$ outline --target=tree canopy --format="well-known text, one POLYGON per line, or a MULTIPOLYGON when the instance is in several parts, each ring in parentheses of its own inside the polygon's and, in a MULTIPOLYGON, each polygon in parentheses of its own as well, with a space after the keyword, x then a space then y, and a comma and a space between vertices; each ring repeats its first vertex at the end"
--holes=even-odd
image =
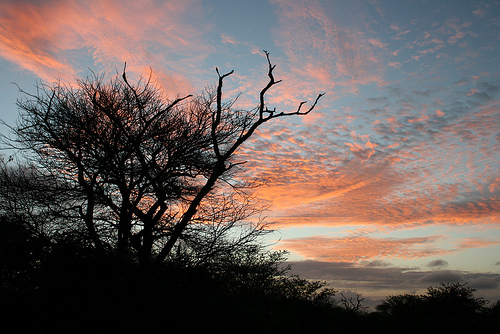
MULTIPOLYGON (((256 238, 268 231, 263 221, 251 223, 245 220, 260 210, 247 190, 249 185, 234 177, 244 162, 235 160, 235 153, 255 132, 262 124, 277 118, 296 115, 306 115, 314 109, 322 94, 305 110, 303 101, 293 112, 280 112, 267 107, 266 95, 271 88, 278 83, 273 74, 275 68, 266 52, 269 82, 259 93, 257 106, 249 111, 236 108, 235 100, 225 100, 223 96, 223 82, 233 71, 221 75, 217 68, 218 82, 216 87, 208 88, 199 96, 186 96, 169 99, 148 79, 132 84, 128 79, 125 68, 122 75, 107 81, 99 75, 77 80, 77 88, 59 82, 53 85, 39 84, 37 94, 25 93, 26 99, 17 102, 21 113, 17 126, 11 127, 15 137, 7 143, 26 153, 29 163, 15 170, 4 165, 4 181, 10 188, 4 188, 4 197, 11 198, 22 187, 23 179, 39 186, 35 198, 52 198, 29 211, 34 217, 23 217, 34 229, 47 231, 47 227, 38 216, 52 215, 49 226, 59 232, 73 233, 77 231, 86 237, 99 254, 113 252, 118 260, 133 256, 142 268, 156 267, 175 252, 185 252, 198 261, 206 261, 216 254, 252 244, 256 238)), ((13 210, 4 204, 3 210, 13 210)))

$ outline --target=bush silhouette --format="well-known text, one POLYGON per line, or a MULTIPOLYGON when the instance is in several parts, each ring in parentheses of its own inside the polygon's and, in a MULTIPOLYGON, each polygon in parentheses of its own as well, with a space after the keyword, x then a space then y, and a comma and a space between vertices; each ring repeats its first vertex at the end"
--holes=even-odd
POLYGON ((474 297, 474 289, 468 286, 467 283, 450 282, 448 283, 442 283, 436 287, 429 287, 425 295, 407 294, 396 295, 387 297, 376 309, 382 315, 389 330, 393 332, 397 332, 411 323, 412 325, 407 331, 414 333, 425 331, 433 331, 465 333, 475 332, 479 329, 485 329, 492 326, 492 317, 486 315, 487 309, 485 308, 486 302, 483 298, 478 298, 474 297))

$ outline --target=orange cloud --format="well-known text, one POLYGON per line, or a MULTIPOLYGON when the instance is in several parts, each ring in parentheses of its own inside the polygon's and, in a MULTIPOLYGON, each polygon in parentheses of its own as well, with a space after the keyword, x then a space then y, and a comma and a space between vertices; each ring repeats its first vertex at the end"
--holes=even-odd
POLYGON ((383 239, 363 237, 353 237, 337 238, 318 236, 313 237, 282 240, 279 245, 299 254, 309 260, 313 260, 329 262, 356 262, 382 258, 395 258, 412 259, 449 254, 450 250, 438 249, 433 245, 444 237, 440 236, 399 239, 383 239))
POLYGON ((227 43, 235 45, 239 43, 233 38, 229 36, 223 34, 221 35, 222 43, 227 44, 227 43))
POLYGON ((487 240, 475 238, 468 238, 460 241, 459 247, 460 249, 479 248, 494 246, 500 244, 500 242, 496 241, 487 240))
MULTIPOLYGON (((21 68, 32 71, 43 80, 52 81, 56 76, 67 82, 84 69, 77 67, 75 61, 90 61, 110 73, 121 70, 125 61, 130 74, 140 75, 145 73, 149 67, 153 67, 161 84, 168 86, 171 79, 183 88, 192 88, 187 77, 172 73, 186 73, 193 68, 189 65, 204 58, 211 48, 203 40, 198 24, 202 25, 199 20, 194 19, 198 14, 199 1, 165 2, 158 2, 150 0, 138 2, 134 1, 117 2, 108 0, 101 0, 89 2, 73 0, 67 1, 25 1, 3 1, 0 5, 0 56, 15 63, 21 68), (191 20, 187 21, 182 19, 189 16, 191 20), (184 22, 192 22, 191 26, 184 22)), ((177 88, 173 93, 180 93, 177 88)))
MULTIPOLYGON (((71 67, 68 61, 56 55, 59 46, 55 37, 58 33, 59 28, 64 31, 66 27, 61 25, 62 17, 56 14, 60 11, 64 18, 67 5, 63 4, 54 7, 52 12, 49 1, 46 6, 32 4, 24 1, 16 2, 7 1, 0 4, 0 56, 19 65, 23 68, 33 71, 43 79, 52 81, 55 76, 61 76, 64 80, 69 77, 65 74, 74 75, 75 71, 71 67)), ((78 19, 76 24, 80 23, 78 19)))
POLYGON ((437 116, 442 117, 446 115, 442 110, 436 109, 435 113, 436 113, 437 116))
POLYGON ((278 246, 288 249, 304 257, 308 260, 312 260, 328 262, 356 262, 367 261, 384 258, 415 259, 429 257, 440 256, 472 248, 486 247, 500 244, 500 242, 473 238, 461 240, 456 248, 452 249, 439 248, 437 244, 445 239, 443 236, 436 236, 396 239, 371 238, 362 236, 336 237, 312 236, 313 237, 289 239, 282 240, 278 246))
MULTIPOLYGON (((268 220, 276 221, 279 226, 329 226, 374 224, 378 226, 397 226, 404 227, 421 224, 438 223, 454 224, 477 223, 497 223, 500 219, 499 181, 487 166, 494 166, 495 158, 490 151, 474 151, 466 166, 469 170, 465 180, 459 172, 464 166, 461 161, 453 162, 457 157, 454 150, 444 150, 425 142, 414 141, 410 143, 397 138, 392 145, 374 143, 365 136, 360 136, 350 133, 342 137, 326 125, 292 129, 284 123, 263 130, 240 153, 241 160, 248 160, 247 176, 268 180, 266 184, 256 190, 256 194, 274 206, 268 220), (476 164, 482 166, 476 172, 476 164), (447 172, 445 166, 450 168, 447 172)), ((477 123, 478 133, 492 131, 495 124, 484 124, 476 118, 469 124, 477 123)), ((493 110, 482 110, 487 123, 493 110)), ((434 137, 446 144, 449 137, 441 138, 437 132, 434 137)), ((470 125, 454 123, 456 128, 466 128, 470 125)), ((448 134, 455 131, 451 128, 445 130, 448 134)), ((429 122, 432 117, 420 117, 429 122)), ((391 123, 402 125, 396 119, 391 123)))

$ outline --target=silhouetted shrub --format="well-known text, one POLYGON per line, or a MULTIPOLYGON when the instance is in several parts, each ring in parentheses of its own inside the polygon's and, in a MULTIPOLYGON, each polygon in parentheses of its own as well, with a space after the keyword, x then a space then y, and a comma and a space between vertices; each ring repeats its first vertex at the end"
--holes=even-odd
POLYGON ((389 332, 400 332, 404 327, 406 332, 417 333, 426 331, 439 332, 469 333, 482 329, 490 328, 492 324, 492 317, 486 315, 485 299, 473 297, 475 289, 468 287, 466 283, 442 283, 437 287, 429 287, 426 294, 422 295, 410 294, 404 294, 387 297, 376 309, 380 314, 389 332))
POLYGON ((329 296, 336 292, 326 287, 324 282, 311 281, 288 275, 288 268, 283 266, 284 254, 279 252, 265 252, 259 247, 238 254, 232 253, 198 266, 192 263, 173 258, 162 265, 158 271, 147 275, 141 274, 135 261, 116 262, 114 256, 98 257, 93 248, 79 242, 79 237, 74 235, 61 236, 59 243, 47 243, 31 236, 20 223, 8 223, 2 220, 1 259, 7 259, 18 251, 16 257, 2 264, 2 274, 5 279, 1 291, 0 309, 4 318, 5 328, 15 328, 15 332, 121 333, 166 331, 173 326, 186 332, 221 333, 247 333, 276 331, 299 332, 330 332, 331 326, 324 325, 333 321, 329 296), (21 269, 29 284, 16 283, 21 269))

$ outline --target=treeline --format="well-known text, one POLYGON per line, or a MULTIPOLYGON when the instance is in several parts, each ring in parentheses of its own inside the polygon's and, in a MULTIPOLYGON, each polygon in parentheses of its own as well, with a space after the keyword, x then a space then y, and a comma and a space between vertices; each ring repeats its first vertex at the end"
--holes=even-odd
POLYGON ((405 294, 389 296, 372 312, 365 311, 360 297, 355 301, 344 298, 339 302, 333 302, 337 291, 328 287, 325 282, 306 280, 289 274, 289 268, 284 266, 285 254, 281 252, 267 252, 258 247, 228 253, 201 264, 195 263, 180 253, 163 264, 155 274, 143 275, 134 260, 117 263, 112 256, 102 256, 75 235, 61 234, 57 240, 47 240, 33 234, 23 222, 2 217, 0 221, 0 258, 1 268, 0 313, 2 317, 2 332, 23 333, 167 333, 173 331, 188 333, 357 333, 365 332, 396 333, 448 332, 467 333, 491 330, 500 326, 500 302, 489 305, 481 298, 474 297, 474 289, 460 283, 444 283, 437 287, 430 287, 425 295, 405 294))
POLYGON ((447 282, 435 287, 428 287, 426 294, 404 294, 389 296, 380 304, 376 306, 376 311, 371 315, 375 321, 381 324, 391 332, 398 332, 404 328, 407 333, 437 332, 442 333, 475 333, 496 331, 500 325, 500 300, 489 305, 490 301, 473 296, 475 289, 468 287, 467 283, 447 282))
POLYGON ((336 293, 322 282, 311 281, 288 275, 288 268, 283 266, 284 256, 283 252, 266 252, 258 247, 251 247, 219 256, 201 264, 196 263, 181 253, 170 258, 153 274, 144 274, 135 260, 117 262, 112 254, 103 257, 76 236, 63 234, 57 239, 47 240, 32 234, 22 221, 11 221, 3 216, 0 222, 0 260, 1 266, 0 313, 2 317, 2 332, 24 333, 144 333, 177 331, 187 333, 220 333, 295 332, 321 331, 331 309, 331 297, 336 293))

